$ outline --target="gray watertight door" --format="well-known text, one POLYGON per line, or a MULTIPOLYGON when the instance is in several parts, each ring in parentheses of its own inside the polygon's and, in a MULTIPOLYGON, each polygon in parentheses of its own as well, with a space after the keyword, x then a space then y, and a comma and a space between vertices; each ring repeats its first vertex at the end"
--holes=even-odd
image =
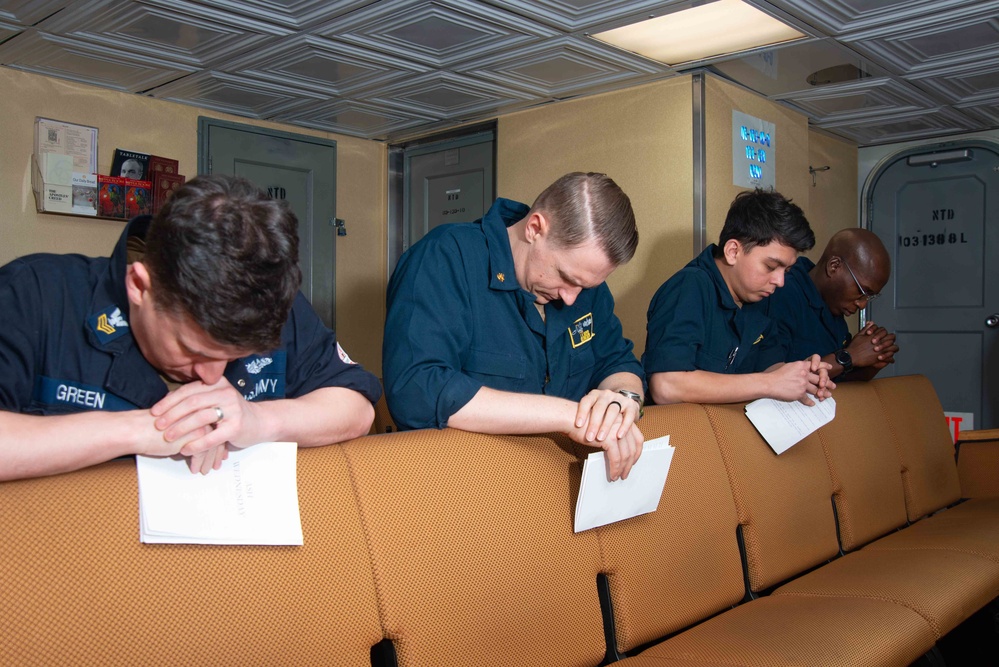
POLYGON ((974 428, 996 428, 999 417, 999 144, 983 141, 963 141, 909 149, 885 159, 872 173, 866 189, 865 224, 882 239, 892 258, 892 275, 880 298, 869 305, 866 318, 896 333, 900 349, 895 364, 881 371, 881 376, 920 373, 931 378, 946 411, 974 413, 974 428))
POLYGON ((202 172, 239 175, 249 180, 276 198, 288 201, 299 222, 299 261, 303 274, 302 290, 327 327, 335 330, 335 232, 333 224, 336 205, 336 141, 202 118, 199 125, 200 141, 199 160, 202 172))

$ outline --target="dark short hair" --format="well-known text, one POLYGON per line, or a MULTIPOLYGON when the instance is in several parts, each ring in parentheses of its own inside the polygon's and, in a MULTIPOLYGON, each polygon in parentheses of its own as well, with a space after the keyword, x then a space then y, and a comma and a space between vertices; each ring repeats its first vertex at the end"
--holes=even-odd
POLYGON ((153 219, 146 236, 146 249, 143 261, 152 276, 154 301, 158 308, 187 315, 214 340, 221 344, 258 351, 279 347, 282 330, 301 282, 301 271, 298 266, 298 222, 286 202, 273 199, 246 179, 225 175, 202 175, 191 180, 178 189, 153 219))
POLYGON ((545 189, 532 204, 531 212, 543 211, 548 214, 551 225, 551 240, 557 247, 570 248, 576 247, 594 237, 615 267, 626 263, 634 256, 638 243, 638 231, 630 199, 610 177, 601 173, 572 172, 563 176, 545 189))
POLYGON ((793 248, 800 253, 811 249, 815 243, 815 237, 801 208, 774 190, 757 189, 740 192, 732 202, 720 235, 717 252, 720 253, 729 239, 738 240, 747 251, 756 246, 765 246, 775 241, 783 245, 793 248))

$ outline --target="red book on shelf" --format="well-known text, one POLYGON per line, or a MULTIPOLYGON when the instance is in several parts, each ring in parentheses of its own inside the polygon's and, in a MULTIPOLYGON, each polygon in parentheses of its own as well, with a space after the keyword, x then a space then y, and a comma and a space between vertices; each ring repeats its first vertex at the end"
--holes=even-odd
POLYGON ((133 181, 126 189, 125 206, 125 218, 130 219, 139 215, 147 215, 151 213, 150 181, 133 181))
POLYGON ((149 203, 151 182, 149 181, 102 175, 98 175, 98 216, 126 219, 149 212, 149 203))
POLYGON ((158 172, 174 175, 178 174, 179 170, 179 164, 178 160, 168 158, 154 155, 151 155, 149 159, 149 171, 150 173, 149 180, 154 180, 155 174, 158 172))
POLYGON ((175 174, 153 171, 152 215, 155 215, 163 205, 186 180, 185 176, 179 174, 175 174))

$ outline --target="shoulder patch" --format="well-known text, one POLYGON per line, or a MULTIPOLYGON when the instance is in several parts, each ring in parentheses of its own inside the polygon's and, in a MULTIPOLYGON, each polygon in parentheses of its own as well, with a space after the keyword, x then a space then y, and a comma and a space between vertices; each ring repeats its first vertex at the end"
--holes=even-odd
POLYGON ((119 307, 115 306, 111 306, 88 318, 88 324, 97 336, 99 341, 103 344, 113 341, 126 333, 129 327, 128 323, 119 307))
POLYGON ((346 364, 355 364, 348 355, 337 341, 337 350, 339 358, 346 364))

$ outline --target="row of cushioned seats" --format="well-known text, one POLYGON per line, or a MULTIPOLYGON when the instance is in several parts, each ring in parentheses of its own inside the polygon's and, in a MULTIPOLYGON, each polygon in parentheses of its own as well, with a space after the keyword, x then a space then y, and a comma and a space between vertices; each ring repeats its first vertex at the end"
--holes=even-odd
POLYGON ((961 496, 950 440, 934 390, 925 378, 913 376, 839 387, 836 420, 777 458, 761 440, 738 405, 650 407, 640 425, 647 439, 669 434, 676 451, 658 512, 577 534, 571 529, 584 449, 562 437, 488 436, 447 429, 378 435, 299 453, 298 483, 305 544, 302 548, 139 544, 135 464, 119 460, 68 475, 0 484, 0 638, 0 664, 382 665, 443 665, 592 666, 614 659, 623 667, 739 665, 908 665, 999 592, 999 499, 979 498, 954 505, 961 496))

